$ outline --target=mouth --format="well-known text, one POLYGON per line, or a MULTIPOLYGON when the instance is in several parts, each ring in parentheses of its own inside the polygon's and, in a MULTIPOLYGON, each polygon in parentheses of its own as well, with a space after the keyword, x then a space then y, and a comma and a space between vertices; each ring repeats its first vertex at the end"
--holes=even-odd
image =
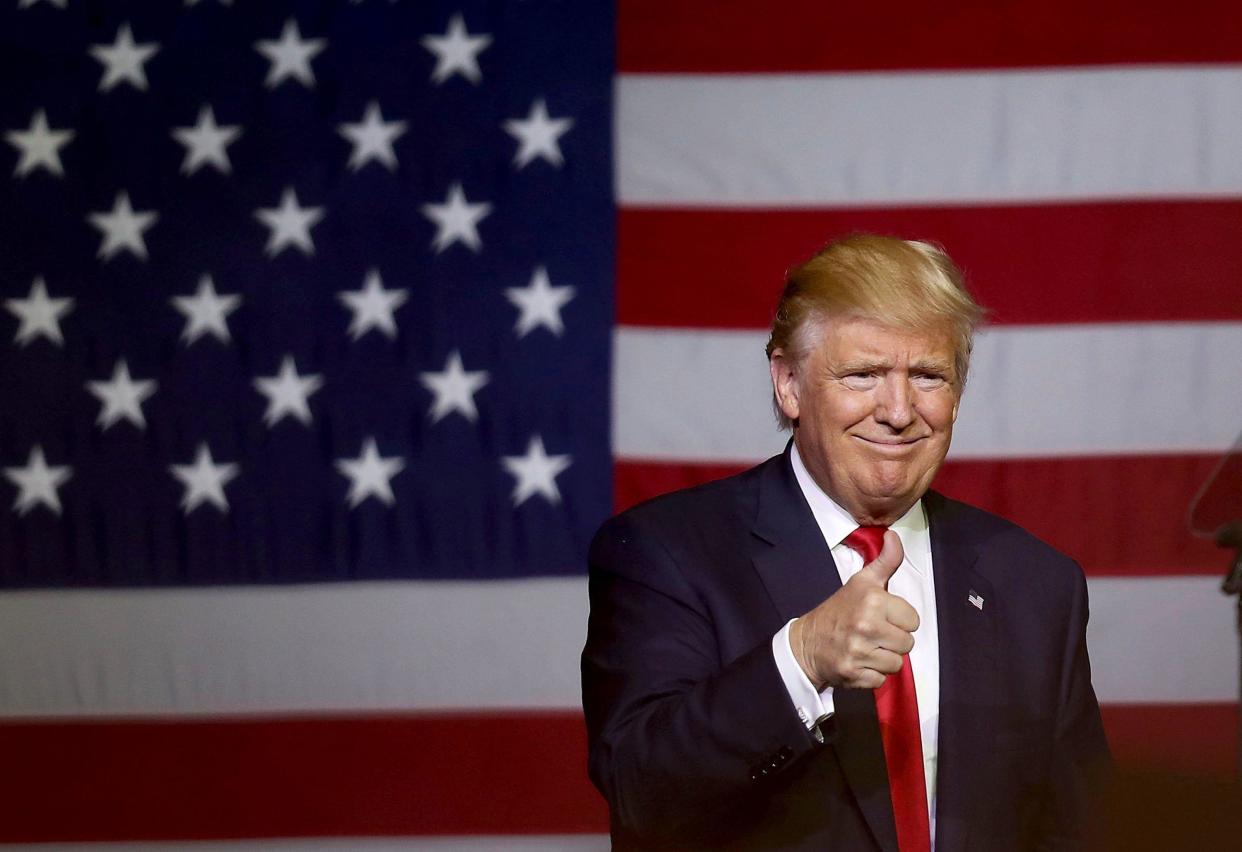
POLYGON ((855 437, 867 444, 883 451, 899 451, 913 446, 924 439, 923 437, 907 438, 870 438, 856 434, 855 437))

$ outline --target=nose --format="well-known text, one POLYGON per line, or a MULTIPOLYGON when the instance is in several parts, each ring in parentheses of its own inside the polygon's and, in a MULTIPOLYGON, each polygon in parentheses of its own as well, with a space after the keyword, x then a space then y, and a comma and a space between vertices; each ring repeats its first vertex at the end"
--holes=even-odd
POLYGON ((911 390, 905 377, 897 375, 894 371, 885 377, 877 389, 876 404, 873 417, 879 422, 899 432, 903 430, 915 420, 912 402, 911 390))

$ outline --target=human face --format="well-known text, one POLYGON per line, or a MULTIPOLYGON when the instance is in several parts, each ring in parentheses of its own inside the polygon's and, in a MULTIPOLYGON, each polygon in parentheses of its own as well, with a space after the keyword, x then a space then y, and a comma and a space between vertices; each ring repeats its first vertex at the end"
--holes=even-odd
POLYGON ((808 470, 819 486, 862 525, 887 525, 901 517, 928 488, 948 450, 960 397, 960 383, 955 372, 953 339, 949 331, 930 332, 894 328, 869 319, 845 317, 818 322, 807 329, 815 339, 801 362, 779 349, 772 353, 771 371, 778 404, 787 416, 797 421, 793 439, 808 470))

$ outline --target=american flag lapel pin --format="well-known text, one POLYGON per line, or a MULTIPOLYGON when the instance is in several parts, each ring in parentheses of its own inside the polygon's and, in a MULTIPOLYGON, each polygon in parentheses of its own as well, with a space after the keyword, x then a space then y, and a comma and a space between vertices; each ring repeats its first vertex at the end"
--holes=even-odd
POLYGON ((984 602, 984 598, 972 590, 968 595, 967 601, 976 608, 982 610, 984 602))

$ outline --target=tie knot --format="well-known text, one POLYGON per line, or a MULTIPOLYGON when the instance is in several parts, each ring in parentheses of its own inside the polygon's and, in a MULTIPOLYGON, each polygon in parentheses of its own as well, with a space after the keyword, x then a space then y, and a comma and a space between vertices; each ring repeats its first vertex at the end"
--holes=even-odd
POLYGON ((874 561, 882 551, 884 534, 888 527, 884 526, 860 526, 844 539, 845 544, 856 551, 862 556, 865 565, 874 561))

